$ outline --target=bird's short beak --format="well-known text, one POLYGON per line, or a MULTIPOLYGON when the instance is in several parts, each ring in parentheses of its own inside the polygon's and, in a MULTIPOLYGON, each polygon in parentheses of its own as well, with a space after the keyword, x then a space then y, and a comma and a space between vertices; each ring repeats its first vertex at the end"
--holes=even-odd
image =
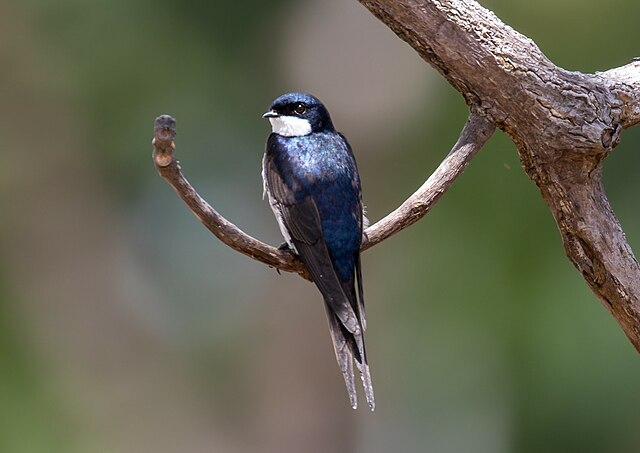
POLYGON ((274 118, 280 116, 275 110, 270 110, 268 111, 262 115, 262 118, 274 118))

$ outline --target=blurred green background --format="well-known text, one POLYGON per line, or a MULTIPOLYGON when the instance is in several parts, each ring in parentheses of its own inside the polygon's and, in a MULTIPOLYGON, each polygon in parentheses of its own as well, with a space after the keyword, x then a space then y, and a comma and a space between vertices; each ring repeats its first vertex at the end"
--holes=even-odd
MULTIPOLYGON (((349 137, 359 163, 369 216, 374 222, 393 209, 422 183, 454 143, 467 115, 463 100, 441 77, 354 0, 215 2, 28 0, 0 5, 0 133, 2 138, 0 247, 0 451, 5 452, 567 452, 640 450, 640 357, 565 257, 556 227, 534 184, 522 173, 513 144, 499 131, 433 211, 421 222, 363 255, 369 329, 367 339, 378 409, 352 411, 333 354, 320 297, 313 286, 292 275, 282 275, 228 249, 208 233, 155 172, 150 157, 153 118, 167 112, 178 118, 178 156, 188 178, 208 201, 244 230, 274 245, 281 242, 276 224, 261 194, 260 161, 270 125, 259 117, 278 94, 298 89, 314 93, 327 104, 339 129, 349 137)), ((506 22, 534 40, 553 61, 567 69, 591 72, 622 65, 638 54, 640 3, 635 0, 582 0, 523 2, 499 0, 482 2, 506 22)), ((640 130, 628 130, 604 168, 608 193, 633 248, 640 251, 640 152, 640 130)))

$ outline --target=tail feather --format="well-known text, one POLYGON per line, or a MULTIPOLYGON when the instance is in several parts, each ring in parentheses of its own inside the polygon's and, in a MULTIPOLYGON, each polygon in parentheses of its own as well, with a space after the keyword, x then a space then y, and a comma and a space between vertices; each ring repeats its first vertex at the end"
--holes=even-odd
POLYGON ((359 351, 359 358, 363 358, 360 360, 356 359, 356 364, 360 373, 367 403, 372 411, 375 410, 375 400, 369 368, 365 350, 363 334, 362 333, 358 335, 353 335, 359 351))
POLYGON ((353 362, 353 358, 350 345, 343 332, 343 328, 339 320, 327 304, 325 306, 332 340, 336 357, 338 363, 344 378, 351 405, 353 409, 357 409, 357 397, 354 377, 353 362))
POLYGON ((367 362, 362 329, 355 334, 348 331, 343 325, 327 304, 325 304, 331 336, 337 361, 339 365, 343 375, 352 407, 357 409, 357 398, 353 365, 354 359, 361 376, 367 402, 372 411, 375 409, 375 402, 369 367, 367 362))

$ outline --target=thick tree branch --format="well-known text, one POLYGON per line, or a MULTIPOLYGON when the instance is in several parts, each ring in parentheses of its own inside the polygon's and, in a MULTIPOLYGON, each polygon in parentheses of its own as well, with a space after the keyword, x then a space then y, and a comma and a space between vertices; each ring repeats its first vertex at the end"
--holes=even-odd
POLYGON ((533 42, 503 23, 491 12, 471 0, 360 0, 361 3, 417 51, 422 58, 433 66, 462 94, 472 111, 481 112, 511 137, 516 145, 523 168, 538 186, 558 225, 567 255, 603 304, 614 316, 636 349, 640 352, 640 267, 608 202, 602 186, 602 163, 619 142, 621 130, 640 123, 640 62, 635 61, 625 66, 593 75, 567 71, 551 63, 533 42))
MULTIPOLYGON (((268 245, 252 237, 224 218, 200 196, 182 174, 180 166, 174 155, 176 128, 175 120, 166 114, 155 119, 153 146, 153 160, 159 174, 166 179, 205 227, 211 231, 217 238, 235 250, 263 263, 284 271, 297 273, 305 278, 309 278, 306 268, 295 255, 268 245)), ((406 201, 396 210, 366 230, 364 234, 362 250, 368 249, 419 220, 429 211, 463 171, 471 160, 493 133, 495 126, 480 115, 471 114, 453 148, 429 179, 406 201)))
POLYGON ((621 125, 625 128, 640 124, 640 59, 635 59, 630 63, 621 67, 612 69, 602 73, 595 73, 602 78, 602 81, 611 91, 616 94, 620 101, 620 107, 621 125))

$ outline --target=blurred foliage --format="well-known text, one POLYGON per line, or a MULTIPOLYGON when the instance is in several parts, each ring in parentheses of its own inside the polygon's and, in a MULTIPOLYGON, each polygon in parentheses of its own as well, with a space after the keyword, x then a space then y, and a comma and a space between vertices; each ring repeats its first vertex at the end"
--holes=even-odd
MULTIPOLYGON (((99 194, 104 214, 134 257, 113 268, 114 281, 142 286, 143 275, 163 298, 125 297, 131 314, 152 336, 191 373, 194 399, 219 408, 212 419, 239 440, 254 417, 253 404, 262 376, 246 364, 258 360, 256 343, 269 344, 266 316, 292 278, 278 277, 214 241, 152 170, 149 142, 153 117, 166 112, 178 118, 178 152, 187 175, 214 206, 249 232, 276 244, 280 239, 267 207, 260 199, 259 161, 268 129, 258 115, 296 79, 284 69, 287 40, 304 38, 290 33, 296 20, 313 20, 295 12, 298 2, 210 2, 30 0, 5 6, 2 58, 9 64, 2 81, 6 112, 53 105, 71 126, 58 136, 78 147, 59 154, 71 162, 80 160, 87 172, 55 182, 99 194)), ((342 412, 349 405, 337 394, 337 419, 356 420, 360 427, 354 451, 489 451, 493 452, 586 451, 626 452, 639 450, 640 359, 613 320, 599 304, 564 255, 557 229, 534 184, 522 172, 513 143, 498 132, 428 218, 364 255, 369 321, 368 343, 379 402, 376 414, 342 412)), ((93 440, 92 421, 78 424, 88 394, 75 395, 76 382, 53 382, 48 370, 67 366, 31 336, 43 325, 31 320, 33 304, 25 303, 39 283, 27 271, 39 267, 33 262, 14 267, 23 251, 7 248, 0 291, 0 450, 11 452, 88 451, 79 445, 112 445, 93 440)), ((570 70, 597 71, 627 63, 638 52, 640 3, 632 0, 514 2, 495 0, 482 2, 508 24, 532 38, 554 62, 570 70)), ((416 188, 451 146, 467 115, 462 98, 436 75, 424 82, 432 85, 428 100, 419 99, 415 114, 395 126, 398 132, 380 143, 354 143, 371 220, 379 219, 416 188)), ((636 207, 640 186, 640 130, 624 132, 622 142, 604 166, 607 191, 634 250, 640 250, 640 212, 636 207)), ((31 184, 31 172, 40 161, 35 149, 15 147, 34 161, 0 186, 6 213, 2 245, 20 244, 22 206, 10 206, 31 184)), ((27 144, 33 128, 31 114, 10 116, 0 131, 27 144)), ((66 229, 92 228, 86 212, 54 212, 66 229)), ((310 286, 294 289, 319 304, 310 286)), ((34 252, 30 257, 49 263, 52 257, 34 252)), ((48 189, 33 195, 48 205, 48 189)), ((292 357, 304 369, 310 357, 292 357)), ((87 251, 85 267, 93 266, 92 250, 87 251)), ((323 60, 324 70, 342 71, 323 60)), ((293 316, 283 308, 274 318, 293 316)), ((183 389, 167 392, 179 399, 183 389)), ((349 136, 348 119, 341 129, 349 136)), ((105 435, 113 442, 118 431, 105 435)))
MULTIPOLYGON (((19 340, 21 336, 17 329, 20 324, 14 313, 7 311, 10 306, 4 299, 0 305, 0 355, 2 362, 0 377, 0 451, 19 453, 53 451, 65 451, 68 445, 69 426, 56 402, 47 391, 48 384, 45 377, 26 347, 19 340)), ((0 294, 8 299, 7 285, 0 285, 0 294)))

